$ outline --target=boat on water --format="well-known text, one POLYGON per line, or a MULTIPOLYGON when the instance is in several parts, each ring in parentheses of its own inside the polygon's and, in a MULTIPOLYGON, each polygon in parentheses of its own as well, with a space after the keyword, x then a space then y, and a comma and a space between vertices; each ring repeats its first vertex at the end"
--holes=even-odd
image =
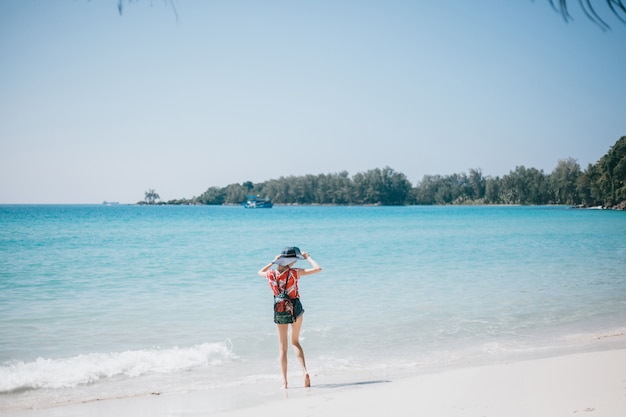
POLYGON ((273 204, 270 198, 262 198, 258 196, 247 196, 247 201, 242 204, 244 208, 272 208, 273 204))

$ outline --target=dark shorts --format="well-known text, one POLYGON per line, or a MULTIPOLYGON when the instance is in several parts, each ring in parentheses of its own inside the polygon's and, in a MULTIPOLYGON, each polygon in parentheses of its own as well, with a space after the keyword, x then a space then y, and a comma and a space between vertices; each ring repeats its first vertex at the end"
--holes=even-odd
POLYGON ((299 299, 294 299, 295 317, 298 318, 304 313, 304 310, 302 304, 299 299))
MULTIPOLYGON (((304 310, 302 304, 299 299, 292 299, 295 311, 295 317, 296 319, 300 317, 304 312, 304 310)), ((282 321, 282 320, 277 318, 277 314, 275 311, 274 316, 274 322, 277 324, 288 324, 292 321, 286 322, 282 321)))

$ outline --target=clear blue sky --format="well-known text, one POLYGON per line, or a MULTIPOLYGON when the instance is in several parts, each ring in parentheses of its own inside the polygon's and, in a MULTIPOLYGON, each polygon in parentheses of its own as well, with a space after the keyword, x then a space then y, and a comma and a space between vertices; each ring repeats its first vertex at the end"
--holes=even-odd
POLYGON ((605 33, 585 17, 577 2, 570 1, 574 21, 566 24, 545 0, 422 1, 368 0, 267 1, 259 0, 174 0, 178 17, 165 1, 143 0, 127 4, 120 17, 116 0, 6 0, 0 2, 0 203, 99 203, 105 200, 127 203, 142 200, 147 189, 154 188, 164 200, 197 196, 210 187, 289 176, 347 171, 351 174, 388 166, 405 174, 414 186, 425 175, 461 173, 480 168, 485 176, 503 176, 520 165, 552 172, 559 159, 574 157, 583 168, 599 159, 626 131, 626 29, 600 1, 597 9, 613 27, 605 33))

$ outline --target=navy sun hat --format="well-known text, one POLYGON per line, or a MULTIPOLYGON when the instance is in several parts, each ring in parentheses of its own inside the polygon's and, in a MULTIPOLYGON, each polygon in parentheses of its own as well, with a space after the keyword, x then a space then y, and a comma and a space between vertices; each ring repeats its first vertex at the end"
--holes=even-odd
POLYGON ((282 250, 279 258, 274 263, 281 266, 285 266, 290 264, 298 260, 302 260, 306 259, 302 255, 300 249, 297 247, 287 247, 282 250))

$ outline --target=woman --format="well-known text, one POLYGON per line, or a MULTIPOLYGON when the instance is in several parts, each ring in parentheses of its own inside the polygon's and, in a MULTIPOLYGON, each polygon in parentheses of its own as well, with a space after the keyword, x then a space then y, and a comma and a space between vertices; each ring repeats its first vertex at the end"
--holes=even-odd
POLYGON ((298 247, 286 247, 281 254, 276 256, 273 261, 258 271, 259 275, 267 279, 275 296, 285 289, 293 304, 293 318, 286 323, 278 317, 275 308, 274 319, 277 327, 279 340, 279 357, 281 365, 283 380, 283 387, 287 389, 287 359, 289 321, 292 325, 291 340, 294 350, 303 370, 305 387, 310 387, 310 377, 307 371, 303 349, 299 341, 299 336, 303 320, 304 310, 300 301, 300 295, 298 289, 298 282, 301 276, 310 275, 320 272, 322 268, 312 259, 308 253, 302 253, 298 247), (307 260, 313 268, 304 269, 292 267, 300 259, 307 260), (271 269, 274 264, 278 265, 276 269, 271 269))

